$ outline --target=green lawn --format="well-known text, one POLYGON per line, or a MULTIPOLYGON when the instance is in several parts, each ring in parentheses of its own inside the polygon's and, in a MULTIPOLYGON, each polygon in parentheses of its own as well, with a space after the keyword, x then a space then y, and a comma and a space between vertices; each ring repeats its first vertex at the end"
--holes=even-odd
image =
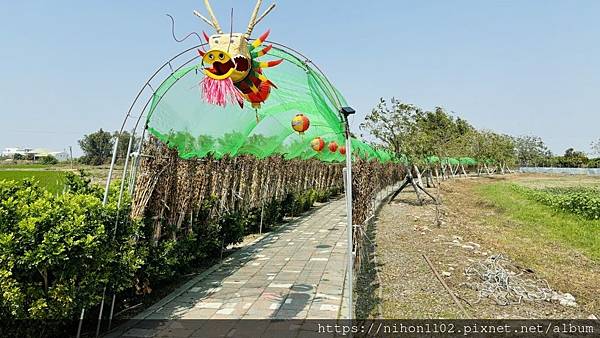
POLYGON ((60 171, 53 171, 33 170, 29 171, 25 170, 0 170, 0 180, 20 180, 32 177, 39 182, 40 186, 45 187, 49 192, 55 193, 62 192, 64 185, 64 172, 60 171))
POLYGON ((593 260, 600 261, 600 220, 587 220, 571 213, 555 211, 550 207, 529 199, 522 193, 512 188, 510 183, 502 182, 478 186, 477 190, 480 195, 491 202, 517 224, 517 231, 525 237, 535 239, 556 241, 579 250, 593 260))

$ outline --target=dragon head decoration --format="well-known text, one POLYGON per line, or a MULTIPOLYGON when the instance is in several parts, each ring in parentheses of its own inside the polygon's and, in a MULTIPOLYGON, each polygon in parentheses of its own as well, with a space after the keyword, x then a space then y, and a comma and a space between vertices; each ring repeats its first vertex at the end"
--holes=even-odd
POLYGON ((253 41, 249 38, 254 28, 276 5, 272 4, 259 18, 258 14, 263 0, 258 0, 252 13, 246 33, 227 33, 223 32, 208 0, 204 0, 205 5, 211 19, 202 16, 197 10, 193 13, 215 29, 217 34, 210 36, 204 34, 210 49, 206 51, 198 50, 202 60, 202 70, 205 75, 201 85, 203 97, 206 102, 221 106, 226 106, 227 102, 237 102, 242 108, 244 101, 250 102, 253 107, 257 109, 267 100, 272 87, 277 88, 263 73, 263 69, 279 65, 283 60, 261 62, 257 59, 267 54, 273 45, 262 46, 269 34, 269 30, 253 41))

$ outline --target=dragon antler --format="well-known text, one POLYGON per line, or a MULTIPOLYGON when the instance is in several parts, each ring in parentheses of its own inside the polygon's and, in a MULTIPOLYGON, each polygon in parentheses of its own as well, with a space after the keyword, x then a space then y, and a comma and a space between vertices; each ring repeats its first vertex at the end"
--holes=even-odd
POLYGON ((252 13, 248 26, 247 30, 248 31, 244 34, 249 38, 255 26, 274 9, 276 5, 275 4, 271 4, 263 14, 257 19, 257 16, 260 9, 261 3, 262 5, 262 0, 257 0, 256 6, 255 7, 252 13))
POLYGON ((199 13, 198 11, 194 10, 194 14, 200 18, 208 24, 215 29, 218 34, 223 34, 223 32, 215 15, 209 2, 209 0, 204 0, 204 2, 210 17, 211 17, 211 21, 199 13))

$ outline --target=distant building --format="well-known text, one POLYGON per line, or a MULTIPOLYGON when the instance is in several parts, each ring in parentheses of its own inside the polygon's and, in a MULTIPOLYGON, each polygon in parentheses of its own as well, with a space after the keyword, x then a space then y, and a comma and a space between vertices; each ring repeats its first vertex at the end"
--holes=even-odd
POLYGON ((64 151, 51 151, 46 149, 40 148, 35 149, 31 148, 24 148, 12 147, 10 148, 5 148, 2 152, 2 157, 13 157, 17 154, 24 156, 24 157, 33 156, 34 159, 37 158, 49 156, 53 156, 55 158, 59 161, 65 161, 69 160, 69 154, 64 151))
POLYGON ((31 148, 21 148, 15 147, 13 148, 5 148, 1 155, 4 157, 13 157, 18 154, 23 156, 27 156, 28 154, 32 153, 33 149, 31 148))

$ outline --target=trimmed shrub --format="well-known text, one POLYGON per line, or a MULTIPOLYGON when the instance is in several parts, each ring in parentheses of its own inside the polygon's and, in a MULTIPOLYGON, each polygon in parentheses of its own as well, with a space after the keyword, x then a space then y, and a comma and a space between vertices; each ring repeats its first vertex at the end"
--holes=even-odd
POLYGON ((103 207, 101 199, 94 195, 71 191, 61 195, 54 195, 41 188, 33 180, 18 181, 0 181, 0 285, 3 291, 0 295, 0 317, 8 319, 55 319, 74 318, 76 312, 84 306, 92 306, 100 301, 103 288, 109 280, 111 286, 116 292, 132 286, 135 273, 144 261, 136 245, 141 223, 126 219, 126 207, 118 219, 115 202, 103 207))

